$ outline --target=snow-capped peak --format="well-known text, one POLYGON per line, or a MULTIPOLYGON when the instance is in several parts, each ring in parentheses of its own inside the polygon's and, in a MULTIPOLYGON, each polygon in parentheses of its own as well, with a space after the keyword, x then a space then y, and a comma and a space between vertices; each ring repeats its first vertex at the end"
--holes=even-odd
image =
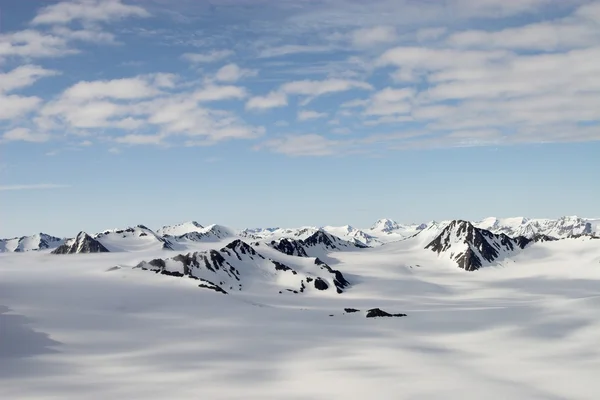
POLYGON ((374 231, 378 231, 388 233, 392 232, 392 231, 400 229, 401 227, 396 221, 389 219, 383 218, 385 219, 379 219, 370 229, 374 231))
POLYGON ((157 230, 157 234, 162 236, 166 235, 175 236, 180 236, 192 232, 202 232, 204 228, 202 225, 195 221, 189 221, 182 223, 168 226, 164 226, 157 230))
POLYGON ((425 247, 439 254, 444 254, 457 263, 459 267, 469 271, 477 270, 487 263, 491 263, 497 260, 506 254, 525 247, 531 240, 522 237, 516 238, 511 238, 504 234, 497 235, 487 230, 475 227, 471 222, 460 220, 454 220, 448 224, 436 238, 425 247))

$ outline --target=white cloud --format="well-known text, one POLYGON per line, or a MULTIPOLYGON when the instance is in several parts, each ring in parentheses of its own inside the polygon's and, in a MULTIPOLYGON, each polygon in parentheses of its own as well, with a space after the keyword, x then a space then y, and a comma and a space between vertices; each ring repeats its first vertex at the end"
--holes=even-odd
POLYGON ((365 115, 372 115, 381 116, 397 114, 405 114, 409 112, 411 108, 411 104, 410 101, 415 94, 414 90, 406 88, 397 89, 388 87, 374 94, 371 98, 365 110, 365 115))
POLYGON ((3 57, 16 56, 32 58, 37 57, 57 57, 77 53, 77 51, 68 47, 68 42, 65 38, 53 35, 44 34, 34 30, 25 30, 4 34, 0 34, 0 59, 3 57))
POLYGON ((419 29, 416 33, 416 38, 418 42, 424 42, 429 41, 436 40, 443 36, 447 32, 447 28, 443 27, 438 27, 436 28, 427 28, 419 29))
POLYGON ((324 52, 331 51, 331 47, 327 46, 317 45, 282 45, 284 46, 272 47, 261 50, 258 56, 260 58, 270 58, 284 56, 293 54, 308 53, 319 53, 324 52))
POLYGON ((247 93, 245 89, 241 87, 235 86, 220 86, 210 85, 195 92, 193 97, 196 101, 203 102, 217 101, 233 99, 242 99, 246 97, 247 93))
POLYGON ((499 48, 552 51, 559 49, 569 49, 575 47, 584 47, 597 44, 600 40, 600 30, 595 22, 586 23, 580 20, 569 19, 558 22, 543 22, 515 28, 510 28, 494 32, 475 30, 456 33, 448 38, 448 43, 454 46, 469 48, 499 48))
POLYGON ((246 104, 246 109, 252 110, 253 109, 263 110, 266 109, 282 107, 286 106, 288 103, 286 94, 281 92, 275 91, 276 92, 271 92, 265 96, 257 96, 250 98, 246 104))
POLYGON ((6 73, 0 73, 0 93, 7 92, 20 88, 30 86, 39 79, 45 77, 56 75, 59 73, 55 71, 46 69, 36 65, 22 65, 6 73))
POLYGON ((103 31, 97 28, 86 28, 77 30, 73 30, 64 26, 54 26, 51 31, 56 36, 72 41, 77 41, 101 44, 115 44, 117 43, 115 35, 111 33, 103 31))
POLYGON ((240 68, 237 64, 231 63, 224 66, 218 70, 215 76, 215 79, 222 82, 235 82, 243 78, 248 77, 256 76, 258 71, 251 69, 246 69, 240 68))
POLYGON ((229 57, 234 54, 232 50, 214 50, 208 53, 186 53, 182 55, 182 59, 189 62, 194 63, 211 63, 219 61, 229 57))
POLYGON ((293 156, 325 156, 335 154, 341 144, 337 141, 330 140, 322 136, 315 134, 306 134, 304 135, 288 135, 284 137, 272 139, 261 144, 254 148, 259 149, 265 148, 273 152, 293 156))
POLYGON ((300 121, 304 121, 314 119, 324 118, 328 116, 328 114, 327 113, 323 113, 312 110, 300 110, 298 113, 297 119, 300 121))
POLYGON ((313 80, 305 80, 289 82, 282 85, 280 89, 282 91, 289 94, 305 95, 306 96, 315 97, 331 93, 347 91, 352 89, 371 90, 374 88, 369 84, 363 81, 334 79, 328 79, 319 81, 313 80))
POLYGON ((60 184, 44 183, 39 184, 28 184, 8 185, 4 185, 0 186, 0 191, 12 191, 29 190, 52 189, 68 188, 72 186, 68 185, 60 184))
POLYGON ((139 145, 158 145, 162 144, 163 136, 161 135, 153 135, 131 134, 115 138, 115 142, 120 144, 139 145))
POLYGON ((34 133, 30 130, 25 128, 16 128, 11 130, 4 133, 2 137, 2 141, 6 142, 13 141, 20 141, 40 143, 50 140, 51 136, 45 133, 34 133))
POLYGON ((10 120, 14 118, 20 117, 36 109, 41 103, 43 99, 33 96, 28 97, 13 95, 5 96, 0 94, 0 120, 10 120))
POLYGON ((359 29, 352 32, 351 37, 352 44, 357 47, 366 47, 389 43, 393 42, 397 40, 397 35, 396 28, 392 26, 374 26, 376 27, 359 29))
POLYGON ((324 80, 310 80, 292 81, 281 85, 278 90, 271 92, 265 96, 257 96, 250 99, 246 105, 246 109, 266 109, 287 106, 287 95, 296 95, 307 96, 301 104, 305 105, 316 97, 327 94, 346 91, 354 89, 369 90, 374 89, 371 85, 365 82, 356 80, 328 79, 324 80))
POLYGON ((77 1, 68 1, 62 2, 48 6, 42 9, 32 21, 32 25, 55 24, 67 24, 74 21, 89 22, 109 22, 118 19, 129 17, 147 17, 151 14, 141 7, 123 4, 120 0, 79 0, 77 1))
POLYGON ((114 99, 134 99, 152 97, 160 92, 154 87, 146 79, 139 77, 133 78, 126 78, 102 81, 83 81, 76 84, 67 89, 63 94, 63 98, 75 101, 81 101, 93 99, 111 98, 114 99))

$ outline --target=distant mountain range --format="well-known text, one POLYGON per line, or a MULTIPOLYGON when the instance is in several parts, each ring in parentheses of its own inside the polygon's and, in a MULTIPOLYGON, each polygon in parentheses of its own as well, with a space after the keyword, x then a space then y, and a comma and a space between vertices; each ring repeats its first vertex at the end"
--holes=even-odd
POLYGON ((250 252, 260 248, 271 249, 288 256, 325 258, 329 252, 359 251, 366 248, 385 246, 395 242, 406 242, 424 250, 429 250, 455 263, 458 267, 471 271, 496 263, 534 243, 573 238, 599 238, 600 219, 589 219, 572 216, 557 219, 489 218, 474 222, 458 220, 403 225, 389 219, 380 219, 368 229, 358 229, 348 225, 339 227, 264 228, 236 230, 220 225, 204 226, 194 221, 163 227, 154 231, 143 225, 121 229, 106 230, 92 235, 81 231, 75 238, 60 238, 42 233, 24 237, 0 240, 0 252, 48 251, 54 254, 96 253, 107 252, 194 251, 196 259, 210 257, 202 252, 220 245, 225 245, 222 250, 233 243, 250 252))

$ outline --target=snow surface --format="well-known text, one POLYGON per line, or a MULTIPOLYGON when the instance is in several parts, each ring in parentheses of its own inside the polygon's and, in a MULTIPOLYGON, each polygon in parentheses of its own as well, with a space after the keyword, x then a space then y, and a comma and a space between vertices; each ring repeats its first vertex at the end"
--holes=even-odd
MULTIPOLYGON (((5 399, 168 399, 363 399, 597 399, 600 395, 600 348, 600 241, 583 237, 534 244, 502 260, 502 265, 488 266, 476 272, 461 271, 453 262, 423 248, 424 237, 418 236, 370 249, 329 252, 327 263, 342 273, 353 284, 342 294, 312 290, 299 294, 264 289, 261 273, 244 274, 250 281, 244 290, 226 295, 198 287, 197 281, 131 268, 142 261, 176 256, 179 252, 150 247, 142 251, 95 254, 53 255, 46 251, 0 254, 0 398, 5 399), (366 319, 363 311, 377 307, 391 313, 407 313, 408 317, 366 319), (360 313, 344 314, 346 307, 361 309, 360 313)), ((305 272, 313 266, 314 259, 286 256, 260 244, 255 250, 305 272)), ((232 239, 194 243, 198 250, 220 249, 232 239)), ((297 281, 270 279, 279 286, 296 285, 297 281)))
POLYGON ((168 226, 164 226, 155 231, 160 236, 168 235, 173 236, 180 236, 192 232, 203 232, 205 231, 204 227, 195 221, 190 221, 182 223, 168 226))

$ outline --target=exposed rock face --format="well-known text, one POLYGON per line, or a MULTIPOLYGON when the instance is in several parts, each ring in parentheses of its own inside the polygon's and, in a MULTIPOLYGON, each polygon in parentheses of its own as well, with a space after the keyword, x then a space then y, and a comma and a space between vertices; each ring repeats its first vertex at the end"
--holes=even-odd
POLYGON ((384 317, 404 317, 408 315, 404 314, 391 314, 382 310, 378 308, 368 310, 366 316, 367 318, 384 317))
POLYGON ((156 259, 146 262, 139 263, 135 268, 153 271, 160 274, 178 277, 187 277, 201 281, 215 290, 241 290, 249 283, 267 286, 275 284, 280 285, 278 275, 285 275, 286 286, 291 285, 295 289, 284 289, 290 292, 301 293, 308 289, 307 283, 313 282, 314 288, 321 291, 328 290, 333 285, 339 294, 350 284, 339 271, 334 270, 319 260, 315 260, 316 267, 312 267, 313 271, 310 276, 305 272, 299 271, 281 262, 269 259, 260 254, 250 245, 238 239, 230 243, 218 251, 213 250, 182 254, 166 259, 156 259))
POLYGON ((491 263, 497 260, 502 256, 523 248, 529 244, 531 240, 523 237, 511 238, 504 234, 498 235, 486 230, 477 228, 467 221, 459 220, 455 220, 450 223, 436 238, 425 247, 439 254, 446 254, 457 263, 459 267, 468 271, 474 271, 479 269, 486 263, 491 263))
POLYGON ((52 254, 67 254, 90 253, 99 253, 110 252, 101 243, 84 232, 80 232, 75 239, 73 239, 70 243, 66 243, 62 245, 53 251, 52 250, 52 254))
POLYGON ((305 250, 302 241, 298 240, 284 238, 277 241, 271 241, 270 246, 276 250, 288 255, 294 256, 305 257, 309 257, 305 250))
POLYGON ((309 257, 316 252, 354 249, 361 248, 369 248, 359 240, 347 241, 323 231, 319 230, 304 239, 290 239, 286 238, 270 241, 269 246, 285 254, 290 255, 304 257, 309 257))
POLYGON ((327 290, 329 286, 328 285, 324 280, 320 278, 316 278, 314 282, 314 285, 316 289, 321 290, 327 290))
POLYGON ((350 282, 348 282, 340 271, 332 269, 332 268, 318 258, 315 259, 315 264, 319 266, 320 268, 325 270, 334 275, 334 283, 336 287, 338 293, 342 293, 344 289, 350 286, 350 282))

